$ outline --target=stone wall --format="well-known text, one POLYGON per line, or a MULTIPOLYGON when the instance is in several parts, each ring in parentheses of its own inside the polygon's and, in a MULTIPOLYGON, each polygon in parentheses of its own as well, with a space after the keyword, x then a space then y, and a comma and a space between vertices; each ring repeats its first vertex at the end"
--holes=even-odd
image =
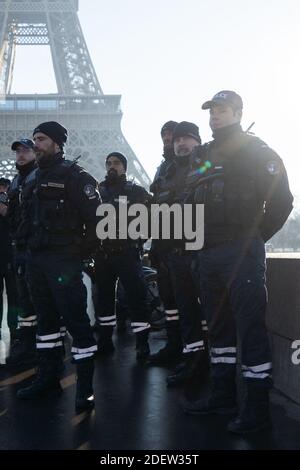
MULTIPOLYGON (((269 301, 267 313, 267 325, 270 335, 272 347, 274 371, 273 369, 274 386, 290 398, 300 404, 300 364, 293 364, 292 357, 296 350, 292 348, 293 341, 299 340, 298 349, 300 349, 300 254, 274 254, 268 254, 267 263, 267 282, 269 297, 269 301)), ((300 352, 297 357, 300 361, 300 352)))

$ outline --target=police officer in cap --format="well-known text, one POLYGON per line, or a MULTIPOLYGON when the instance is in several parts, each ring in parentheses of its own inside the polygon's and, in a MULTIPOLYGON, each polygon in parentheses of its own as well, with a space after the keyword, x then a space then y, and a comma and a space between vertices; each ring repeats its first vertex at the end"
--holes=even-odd
POLYGON ((201 289, 208 322, 211 351, 212 390, 208 401, 199 400, 185 405, 186 412, 197 414, 215 413, 220 414, 233 413, 237 406, 236 389, 237 335, 240 340, 241 350, 242 374, 247 393, 245 401, 236 418, 228 424, 228 430, 234 433, 241 434, 256 432, 270 425, 269 402, 269 391, 272 384, 271 376, 272 370, 271 355, 265 322, 266 303, 265 266, 265 243, 282 227, 291 212, 293 197, 289 189, 286 171, 281 158, 260 139, 243 131, 241 125, 243 103, 241 97, 233 91, 224 90, 218 93, 201 107, 210 111, 210 126, 213 132, 213 141, 203 147, 195 158, 195 169, 200 175, 194 195, 194 202, 205 204, 205 238, 204 249, 199 252, 199 270, 201 289))
POLYGON ((26 239, 30 254, 28 262, 28 275, 32 298, 37 316, 37 349, 39 356, 37 376, 31 385, 18 391, 17 397, 29 400, 53 392, 61 392, 60 375, 62 369, 63 333, 61 329, 61 316, 67 329, 73 338, 72 355, 77 371, 76 411, 91 409, 94 405, 93 388, 92 384, 94 365, 93 357, 97 349, 86 310, 87 294, 82 278, 82 260, 86 259, 93 251, 97 242, 96 231, 96 212, 100 199, 95 179, 75 163, 65 159, 63 150, 67 139, 67 130, 57 122, 45 122, 38 126, 33 133, 38 166, 35 181, 24 189, 22 222, 19 228, 19 236, 26 239))
POLYGON ((34 149, 34 142, 30 139, 24 138, 14 142, 11 147, 16 156, 16 168, 18 172, 13 180, 9 190, 9 203, 8 216, 13 247, 14 270, 16 279, 20 308, 17 333, 17 339, 11 347, 9 356, 6 362, 8 366, 17 366, 30 363, 36 361, 36 331, 37 319, 31 299, 26 278, 26 239, 16 239, 21 217, 21 202, 22 192, 25 186, 34 180, 37 167, 34 149))
MULTIPOLYGON (((99 337, 98 346, 99 353, 113 352, 114 348, 112 340, 113 328, 116 324, 115 301, 116 282, 119 278, 123 286, 131 313, 131 325, 136 337, 136 359, 143 364, 149 355, 148 337, 150 329, 150 313, 147 303, 147 288, 142 269, 141 254, 141 249, 145 240, 120 239, 117 231, 115 239, 106 238, 99 244, 95 257, 95 277, 97 296, 97 301, 95 305, 98 337, 99 337)), ((129 208, 133 204, 139 203, 148 206, 151 197, 144 188, 128 181, 126 176, 127 166, 127 158, 119 152, 112 152, 106 158, 106 164, 107 174, 105 180, 100 183, 99 190, 103 203, 111 204, 116 209, 117 227, 119 218, 119 204, 125 203, 127 197, 126 207, 129 208)))
MULTIPOLYGON (((182 349, 182 343, 179 322, 179 314, 175 299, 170 270, 168 266, 168 253, 170 249, 170 245, 169 241, 163 240, 152 240, 149 256, 151 263, 157 270, 157 280, 160 297, 163 303, 166 316, 166 321, 167 341, 166 345, 157 352, 149 357, 148 365, 163 366, 178 362, 181 357, 182 349)), ((160 189, 164 184, 164 179, 169 169, 174 163, 175 156, 173 142, 173 132, 178 123, 174 121, 168 121, 162 126, 161 133, 164 149, 163 155, 164 159, 158 168, 150 189, 153 194, 153 203, 157 202, 156 197, 160 191, 160 189)))

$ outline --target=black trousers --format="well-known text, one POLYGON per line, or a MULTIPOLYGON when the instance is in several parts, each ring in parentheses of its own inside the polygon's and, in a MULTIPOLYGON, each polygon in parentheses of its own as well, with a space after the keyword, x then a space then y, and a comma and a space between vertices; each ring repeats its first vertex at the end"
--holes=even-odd
POLYGON ((7 323, 10 330, 12 332, 16 331, 18 320, 18 316, 20 312, 18 296, 15 274, 12 262, 1 263, 0 268, 0 330, 3 318, 3 299, 4 283, 5 283, 7 298, 7 323))
POLYGON ((125 291, 131 317, 131 325, 134 333, 140 333, 150 328, 150 313, 147 303, 147 287, 142 268, 139 250, 135 248, 126 248, 122 251, 109 254, 98 253, 95 258, 95 278, 97 289, 97 300, 95 308, 98 328, 100 328, 100 334, 111 336, 113 328, 116 324, 115 299, 117 281, 119 278, 125 291))
POLYGON ((192 353, 198 350, 204 349, 204 341, 206 326, 206 322, 202 306, 200 302, 196 279, 194 276, 194 269, 193 265, 196 254, 187 252, 180 254, 175 252, 171 252, 168 257, 168 261, 175 291, 176 304, 178 305, 181 332, 184 348, 182 353, 192 353))
POLYGON ((18 328, 25 328, 36 327, 37 323, 37 318, 31 297, 26 274, 27 270, 27 254, 25 250, 20 250, 14 249, 13 255, 13 259, 14 269, 19 300, 20 310, 18 320, 18 328))
POLYGON ((271 355, 265 322, 267 295, 265 281, 265 249, 263 240, 259 238, 237 240, 212 248, 200 251, 198 267, 205 311, 208 323, 211 348, 211 370, 214 379, 224 382, 225 386, 235 381, 237 356, 237 337, 239 337, 241 346, 242 374, 246 384, 269 388, 271 384, 271 355))
POLYGON ((28 258, 28 266, 27 273, 32 299, 37 316, 37 350, 42 355, 55 355, 59 350, 62 352, 64 334, 66 328, 73 338, 72 352, 73 362, 82 362, 92 359, 97 349, 87 313, 87 291, 82 279, 82 265, 79 255, 53 251, 51 252, 31 252, 28 258), (61 318, 65 326, 61 327, 61 318))

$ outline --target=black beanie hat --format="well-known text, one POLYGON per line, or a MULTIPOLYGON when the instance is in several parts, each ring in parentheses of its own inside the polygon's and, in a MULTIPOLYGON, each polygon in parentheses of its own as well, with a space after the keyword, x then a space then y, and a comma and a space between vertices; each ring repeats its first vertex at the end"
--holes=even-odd
POLYGON ((36 133, 40 132, 48 136, 49 137, 63 149, 65 143, 66 143, 68 136, 68 132, 63 126, 56 122, 52 121, 48 122, 45 122, 36 127, 33 132, 33 137, 36 133))
POLYGON ((193 138, 199 142, 200 145, 201 143, 201 138, 199 134, 199 129, 197 125, 193 123, 185 121, 183 121, 178 124, 175 128, 173 134, 173 141, 177 138, 187 136, 189 136, 193 138))
POLYGON ((162 126, 161 131, 161 137, 165 131, 169 131, 173 132, 175 128, 178 124, 178 122, 172 121, 168 121, 162 126))
POLYGON ((113 156, 119 159, 122 163, 125 169, 126 172, 127 170, 127 159, 122 153, 118 152, 111 152, 106 158, 106 163, 108 159, 113 156))

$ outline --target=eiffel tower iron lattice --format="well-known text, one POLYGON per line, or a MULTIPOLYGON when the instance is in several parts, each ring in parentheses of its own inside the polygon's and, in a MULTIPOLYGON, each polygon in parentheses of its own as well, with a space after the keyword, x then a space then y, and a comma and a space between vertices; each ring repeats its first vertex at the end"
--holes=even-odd
POLYGON ((22 137, 30 137, 34 128, 41 122, 51 120, 60 121, 69 131, 69 144, 66 150, 67 157, 73 159, 81 155, 80 164, 98 179, 103 178, 105 170, 104 158, 110 151, 120 151, 128 157, 128 176, 145 186, 150 183, 149 178, 122 133, 121 128, 122 113, 120 107, 121 95, 104 95, 100 86, 84 37, 78 17, 79 0, 65 0, 61 1, 51 0, 0 0, 0 176, 12 177, 15 172, 13 156, 9 148, 13 141, 22 137), (16 46, 27 46, 46 45, 50 46, 58 93, 46 95, 20 95, 11 93, 16 46))

